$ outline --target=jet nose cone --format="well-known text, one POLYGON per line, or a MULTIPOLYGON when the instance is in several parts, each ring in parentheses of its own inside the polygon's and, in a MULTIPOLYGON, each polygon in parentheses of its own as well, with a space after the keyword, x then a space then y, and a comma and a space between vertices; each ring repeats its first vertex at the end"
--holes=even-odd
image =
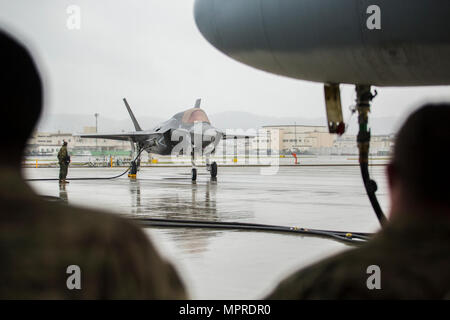
POLYGON ((197 27, 206 40, 219 50, 223 50, 223 46, 220 40, 215 20, 215 10, 214 0, 196 0, 194 6, 194 16, 197 27))

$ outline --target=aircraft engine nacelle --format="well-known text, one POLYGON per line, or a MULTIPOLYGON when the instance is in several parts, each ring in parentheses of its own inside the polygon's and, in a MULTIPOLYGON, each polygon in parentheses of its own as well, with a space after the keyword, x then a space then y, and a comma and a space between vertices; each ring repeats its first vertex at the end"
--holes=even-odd
POLYGON ((444 85, 450 84, 450 0, 376 0, 196 0, 194 9, 197 26, 205 38, 218 49, 234 59, 259 69, 281 75, 299 79, 328 83, 368 84, 382 86, 444 85))

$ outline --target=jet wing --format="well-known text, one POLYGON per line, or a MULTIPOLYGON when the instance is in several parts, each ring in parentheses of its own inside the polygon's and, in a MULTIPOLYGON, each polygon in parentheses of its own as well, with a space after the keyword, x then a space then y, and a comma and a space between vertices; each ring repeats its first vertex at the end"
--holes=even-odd
POLYGON ((117 140, 126 141, 141 142, 145 141, 149 139, 159 137, 163 132, 156 132, 140 131, 138 132, 132 132, 128 133, 124 132, 120 133, 108 133, 86 134, 77 134, 78 137, 83 138, 89 138, 104 139, 117 140))

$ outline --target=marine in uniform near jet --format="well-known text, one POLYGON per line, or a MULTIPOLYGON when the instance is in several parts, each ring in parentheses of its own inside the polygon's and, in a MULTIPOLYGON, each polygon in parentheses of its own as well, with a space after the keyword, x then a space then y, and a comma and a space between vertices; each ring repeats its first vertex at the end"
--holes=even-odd
MULTIPOLYGON (((226 132, 215 127, 211 123, 205 111, 200 107, 201 103, 201 99, 197 99, 194 107, 176 114, 166 121, 162 122, 150 130, 143 130, 139 124, 126 99, 124 98, 124 102, 135 128, 134 132, 84 134, 76 135, 82 138, 97 138, 126 141, 130 141, 132 145, 132 150, 137 153, 137 160, 143 150, 149 153, 164 155, 190 155, 192 164, 191 179, 196 182, 197 176, 196 158, 203 156, 206 158, 206 168, 209 172, 212 178, 217 178, 218 166, 215 161, 211 162, 210 157, 215 151, 216 147, 221 140, 249 138, 254 135, 243 135, 226 132)), ((133 161, 131 165, 130 175, 136 175, 140 161, 133 161)))
POLYGON ((450 10, 450 0, 425 1, 421 0, 400 1, 384 0, 349 0, 345 1, 327 0, 314 1, 304 0, 195 0, 194 12, 196 24, 205 39, 221 52, 238 61, 264 71, 292 78, 323 83, 328 127, 330 133, 344 134, 345 124, 343 120, 339 84, 354 84, 357 96, 355 110, 359 115, 359 132, 357 140, 360 156, 360 165, 365 188, 381 224, 386 220, 375 196, 376 184, 369 176, 368 161, 370 141, 370 130, 368 124, 371 102, 377 93, 372 93, 371 86, 421 86, 450 84, 450 21, 448 17, 450 10))

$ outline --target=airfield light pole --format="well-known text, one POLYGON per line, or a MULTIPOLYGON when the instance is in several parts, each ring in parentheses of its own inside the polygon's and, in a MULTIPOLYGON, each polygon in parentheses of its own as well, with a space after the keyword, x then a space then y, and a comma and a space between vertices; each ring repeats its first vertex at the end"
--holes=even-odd
MULTIPOLYGON (((96 113, 94 114, 95 118, 95 123, 96 133, 98 133, 98 121, 99 113, 96 113)), ((98 139, 96 139, 96 149, 98 149, 98 139)))
POLYGON ((260 151, 259 153, 259 149, 260 135, 261 131, 260 127, 257 131, 256 139, 258 140, 256 140, 257 146, 257 164, 259 164, 259 157, 260 151))
POLYGON ((297 147, 297 139, 296 126, 296 122, 294 122, 294 128, 295 136, 294 149, 298 148, 297 147))
POLYGON ((99 113, 95 113, 94 115, 96 120, 95 125, 96 123, 96 133, 98 133, 98 121, 99 113))

